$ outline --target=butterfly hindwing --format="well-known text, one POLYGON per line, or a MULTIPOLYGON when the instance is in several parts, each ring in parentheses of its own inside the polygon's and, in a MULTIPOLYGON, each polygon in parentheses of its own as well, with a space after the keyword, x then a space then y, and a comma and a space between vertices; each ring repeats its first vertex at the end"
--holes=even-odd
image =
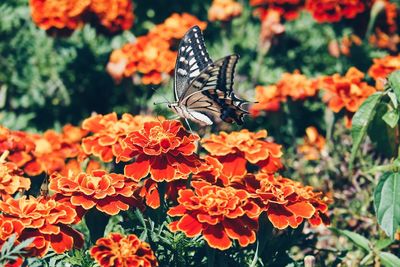
POLYGON ((247 102, 237 97, 233 91, 234 75, 235 67, 239 58, 239 55, 230 55, 215 62, 210 65, 199 74, 197 78, 193 80, 187 90, 186 89, 180 100, 180 104, 187 107, 188 111, 192 111, 203 112, 210 117, 219 118, 227 122, 232 122, 234 121, 239 124, 242 124, 244 115, 249 113, 244 107, 247 102))
POLYGON ((175 96, 175 100, 178 101, 188 88, 190 84, 201 72, 203 70, 212 63, 212 61, 208 54, 204 43, 204 39, 201 31, 198 26, 194 26, 186 33, 184 37, 181 41, 178 49, 178 53, 175 68, 174 91, 175 96))

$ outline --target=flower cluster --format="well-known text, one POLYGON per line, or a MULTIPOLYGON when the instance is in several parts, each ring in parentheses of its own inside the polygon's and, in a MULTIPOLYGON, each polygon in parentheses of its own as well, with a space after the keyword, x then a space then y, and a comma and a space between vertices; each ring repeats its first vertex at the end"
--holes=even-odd
POLYGON ((37 256, 42 257, 46 254, 50 247, 57 253, 62 253, 75 247, 79 248, 83 246, 83 236, 70 226, 79 221, 75 209, 68 204, 59 202, 54 199, 48 199, 41 197, 37 198, 24 196, 18 199, 9 198, 0 202, 0 209, 2 213, 2 224, 6 224, 3 229, 7 229, 5 233, 2 229, 2 235, 9 235, 10 230, 18 234, 18 240, 24 240, 33 237, 33 242, 26 249, 30 256, 37 256))
POLYGON ((327 102, 329 107, 332 111, 337 113, 343 109, 346 111, 346 125, 351 126, 351 118, 354 112, 356 112, 363 101, 376 91, 375 87, 370 86, 363 80, 365 75, 355 67, 351 67, 344 76, 337 74, 330 76, 322 77, 320 80, 320 84, 321 88, 325 89, 325 93, 322 99, 327 102))
POLYGON ((124 149, 117 160, 129 161, 135 158, 135 162, 126 165, 124 171, 125 175, 138 181, 150 174, 152 179, 158 182, 165 181, 170 181, 186 177, 191 173, 196 173, 203 164, 195 153, 196 147, 195 142, 199 140, 198 136, 187 132, 181 123, 177 121, 166 121, 160 122, 146 122, 141 130, 132 132, 124 139, 124 149))
POLYGON ((306 98, 313 97, 317 94, 319 85, 318 80, 309 79, 304 75, 300 74, 297 70, 293 74, 289 73, 284 73, 279 81, 275 85, 265 86, 256 86, 256 99, 257 103, 251 106, 250 112, 256 117, 261 111, 276 111, 280 109, 280 103, 285 101, 289 98, 295 101, 300 100, 305 100, 306 98))
POLYGON ((328 22, 338 22, 344 18, 348 19, 352 19, 362 12, 367 8, 366 1, 360 0, 307 0, 305 5, 307 10, 311 13, 315 20, 321 23, 328 22))
POLYGON ((202 146, 223 165, 222 172, 225 176, 234 178, 237 177, 242 177, 246 175, 246 166, 247 162, 258 166, 261 171, 269 173, 273 173, 282 168, 281 157, 282 155, 281 146, 274 143, 262 140, 267 137, 267 132, 263 130, 256 133, 249 132, 246 128, 238 132, 233 132, 229 134, 221 131, 219 135, 212 134, 210 138, 204 138, 202 141, 202 146))
POLYGON ((304 9, 304 0, 250 0, 250 5, 257 7, 256 13, 261 17, 261 20, 264 20, 265 16, 271 9, 276 11, 287 20, 292 20, 297 18, 300 10, 304 9))
POLYGON ((173 70, 177 53, 175 50, 177 40, 181 39, 187 30, 194 25, 198 25, 203 29, 207 25, 196 18, 188 14, 174 14, 167 18, 164 23, 156 26, 146 35, 138 37, 135 42, 126 44, 121 48, 113 51, 106 69, 116 82, 120 82, 124 77, 134 77, 143 84, 160 84, 166 79, 173 70))
POLYGON ((110 162, 122 152, 122 141, 131 132, 141 129, 145 122, 155 120, 155 117, 143 116, 133 116, 129 114, 123 114, 120 120, 115 112, 104 115, 94 115, 84 120, 82 124, 82 128, 90 132, 92 134, 82 140, 82 148, 86 154, 97 156, 104 162, 110 162))
POLYGON ((213 0, 212 4, 209 10, 208 11, 208 19, 211 21, 229 21, 236 17, 240 16, 243 8, 241 4, 232 0, 213 0))
POLYGON ((325 138, 321 135, 319 134, 317 129, 313 126, 309 126, 311 127, 306 128, 306 135, 304 138, 304 143, 299 146, 298 147, 298 152, 303 155, 308 160, 318 160, 320 157, 321 153, 324 149, 326 142, 325 138))
POLYGON ((45 30, 62 30, 71 31, 81 27, 84 23, 91 22, 87 19, 93 17, 97 20, 99 24, 110 32, 114 32, 122 30, 126 30, 131 28, 134 20, 132 0, 113 0, 109 1, 99 0, 85 0, 81 1, 75 0, 30 0, 30 4, 33 21, 41 28, 45 30))
POLYGON ((395 56, 391 56, 389 55, 382 58, 377 58, 373 59, 373 65, 369 68, 368 73, 375 81, 376 83, 376 87, 379 89, 383 89, 386 77, 392 72, 400 69, 400 55, 395 56))
POLYGON ((171 216, 182 216, 178 221, 172 222, 169 226, 172 231, 182 231, 187 237, 194 237, 201 234, 211 247, 223 250, 230 248, 233 245, 231 239, 237 240, 242 248, 255 242, 256 238, 256 231, 258 228, 258 220, 261 210, 250 198, 249 193, 244 190, 237 189, 230 187, 220 187, 204 182, 197 181, 192 183, 194 191, 189 189, 180 190, 178 199, 179 205, 170 209, 167 213, 171 216))
POLYGON ((55 193, 54 197, 57 201, 64 202, 69 202, 74 206, 83 208, 84 210, 88 210, 94 207, 100 211, 110 215, 116 215, 122 210, 127 210, 131 207, 136 207, 141 206, 141 202, 137 197, 135 193, 138 187, 137 183, 121 174, 109 173, 103 170, 93 170, 89 173, 85 173, 73 174, 66 176, 56 173, 53 174, 50 179, 49 189, 55 193))
POLYGON ((137 236, 132 234, 127 236, 124 236, 118 233, 110 233, 108 237, 101 238, 97 240, 95 245, 90 250, 90 254, 97 262, 101 267, 125 267, 129 266, 134 267, 155 267, 159 265, 153 251, 151 249, 149 244, 140 240, 137 236))
POLYGON ((55 171, 62 171, 65 167, 66 159, 82 156, 82 150, 80 144, 81 139, 86 135, 86 131, 74 126, 65 125, 61 134, 51 130, 46 131, 43 135, 39 134, 34 134, 18 131, 12 131, 4 127, 0 127, 0 154, 6 151, 10 151, 10 155, 7 157, 7 161, 13 162, 27 174, 31 176, 35 176, 41 174, 42 172, 51 173, 55 171))
POLYGON ((10 162, 0 163, 0 198, 4 199, 8 196, 12 195, 19 191, 28 190, 31 183, 29 179, 22 176, 23 172, 19 169, 15 163, 10 162))

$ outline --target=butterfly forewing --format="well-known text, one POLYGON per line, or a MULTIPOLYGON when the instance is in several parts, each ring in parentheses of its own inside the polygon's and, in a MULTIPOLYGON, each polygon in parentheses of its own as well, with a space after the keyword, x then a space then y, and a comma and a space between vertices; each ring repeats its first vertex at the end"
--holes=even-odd
POLYGON ((199 27, 198 26, 194 26, 186 33, 184 37, 181 41, 179 46, 177 58, 175 68, 175 73, 174 88, 175 100, 178 101, 187 89, 190 84, 201 72, 203 70, 212 63, 205 46, 203 36, 199 27))

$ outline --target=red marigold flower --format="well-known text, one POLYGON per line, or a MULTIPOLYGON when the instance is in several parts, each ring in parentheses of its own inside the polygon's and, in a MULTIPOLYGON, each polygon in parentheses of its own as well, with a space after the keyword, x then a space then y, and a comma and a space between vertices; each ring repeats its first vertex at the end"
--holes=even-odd
POLYGON ((123 114, 121 119, 119 121, 116 112, 104 115, 95 115, 84 120, 82 124, 82 128, 94 134, 87 137, 82 140, 82 146, 85 153, 94 155, 100 158, 104 162, 108 162, 112 161, 114 157, 118 156, 122 152, 121 144, 123 139, 131 132, 141 129, 146 121, 156 120, 155 118, 147 116, 133 116, 129 114, 123 114))
POLYGON ((282 155, 281 146, 271 142, 260 140, 267 137, 267 132, 264 130, 254 133, 250 132, 246 129, 243 129, 239 132, 233 132, 229 134, 222 132, 218 135, 212 134, 210 138, 204 138, 202 141, 202 146, 223 165, 222 173, 228 177, 242 177, 247 173, 246 168, 247 161, 260 167, 263 172, 274 173, 282 167, 282 164, 280 159, 282 155))
POLYGON ((260 202, 256 201, 266 212, 269 219, 274 226, 279 229, 284 229, 288 227, 296 228, 306 219, 313 226, 317 226, 321 224, 329 225, 329 219, 327 215, 328 206, 327 205, 330 201, 327 197, 321 198, 322 193, 313 192, 313 188, 309 186, 304 186, 300 183, 281 176, 274 177, 272 174, 260 173, 256 175, 250 174, 232 184, 233 187, 245 190, 254 198, 257 198, 260 202))
POLYGON ((158 263, 154 253, 151 249, 149 244, 140 240, 137 236, 133 234, 126 236, 124 236, 119 233, 110 233, 107 237, 101 238, 97 240, 95 245, 90 250, 90 254, 97 262, 102 267, 153 267, 158 266, 158 263))
POLYGON ((262 86, 258 85, 260 86, 256 86, 255 91, 256 104, 251 105, 250 110, 251 115, 255 117, 259 115, 261 111, 278 111, 280 108, 280 103, 286 101, 286 100, 280 93, 277 86, 275 85, 266 86, 262 86))
POLYGON ((344 108, 347 112, 350 119, 352 114, 357 111, 360 105, 372 94, 377 90, 374 87, 370 86, 365 82, 363 80, 364 74, 355 67, 351 67, 347 72, 345 76, 341 76, 338 74, 321 78, 320 81, 321 88, 326 90, 324 95, 323 100, 328 103, 329 108, 333 111, 337 113, 344 108))
POLYGON ((33 21, 41 28, 45 30, 54 29, 59 29, 73 30, 83 25, 84 21, 83 20, 82 14, 87 8, 90 4, 92 0, 77 0, 73 1, 69 0, 30 0, 30 4, 32 16, 33 21))
POLYGON ((1 228, 0 235, 0 248, 3 243, 8 240, 8 238, 14 234, 15 234, 17 239, 25 227, 24 226, 21 221, 15 218, 8 218, 6 217, 2 214, 0 214, 0 230, 1 228))
POLYGON ((29 255, 41 257, 45 255, 50 247, 57 253, 62 253, 75 247, 79 248, 83 246, 83 235, 68 226, 78 221, 77 214, 70 204, 64 203, 60 203, 53 199, 37 198, 24 196, 18 199, 9 198, 0 202, 0 210, 5 218, 15 219, 21 222, 24 227, 19 239, 24 240, 31 237, 35 237, 33 243, 28 246, 29 255))
POLYGON ((299 71, 295 71, 293 74, 288 73, 284 73, 281 78, 276 85, 281 94, 285 97, 290 97, 294 100, 303 100, 309 97, 315 96, 318 90, 318 82, 315 80, 309 80, 306 76, 302 75, 299 71))
POLYGON ((134 162, 125 166, 124 172, 126 176, 130 177, 137 181, 145 177, 150 173, 153 180, 158 181, 170 181, 183 178, 191 173, 197 172, 202 163, 195 153, 196 147, 195 142, 199 140, 198 136, 187 132, 183 126, 179 121, 166 120, 162 122, 157 121, 145 123, 143 129, 131 133, 124 139, 124 150, 117 159, 119 160, 126 161, 136 158, 134 162))
POLYGON ((10 162, 2 163, 0 161, 0 196, 4 197, 5 196, 14 195, 17 191, 28 190, 31 184, 30 179, 23 177, 23 172, 19 169, 15 163, 10 162))
POLYGON ((90 10, 97 15, 100 25, 101 25, 111 32, 115 32, 123 30, 128 30, 132 27, 134 20, 133 5, 131 0, 91 0, 90 6, 90 10))
POLYGON ((232 0, 213 0, 212 4, 209 10, 208 11, 208 19, 211 21, 229 21, 236 17, 240 16, 242 12, 243 6, 239 3, 232 0))
POLYGON ((302 154, 306 157, 307 160, 316 160, 320 158, 321 153, 323 150, 325 146, 326 141, 324 137, 318 133, 318 130, 313 126, 311 126, 306 128, 306 135, 304 138, 304 143, 298 147, 298 152, 302 154))
POLYGON ((193 175, 192 179, 193 181, 198 180, 206 181, 213 185, 226 186, 230 184, 230 177, 226 176, 223 171, 223 169, 224 165, 216 158, 208 155, 204 157, 205 163, 198 174, 193 175))
POLYGON ((373 64, 368 71, 369 76, 370 76, 375 80, 377 88, 379 89, 383 89, 384 83, 384 79, 386 79, 389 74, 396 70, 400 70, 400 55, 394 56, 389 55, 382 58, 377 58, 373 59, 373 64))
POLYGON ((210 247, 216 248, 222 250, 229 249, 232 245, 231 239, 238 240, 240 246, 244 247, 255 242, 256 238, 256 231, 258 228, 258 218, 262 210, 251 199, 247 191, 235 189, 231 187, 221 187, 209 184, 208 182, 195 181, 191 183, 195 191, 188 189, 180 190, 178 199, 179 205, 170 209, 167 213, 171 216, 183 216, 177 221, 170 223, 169 228, 173 231, 182 231, 187 237, 193 237, 202 234, 210 247))
POLYGON ((344 18, 351 19, 355 17, 366 9, 366 5, 365 1, 359 0, 306 0, 306 8, 312 15, 316 21, 320 23, 329 22, 338 22, 344 18))
POLYGON ((134 194, 137 187, 137 183, 121 174, 108 173, 102 170, 93 170, 90 174, 84 173, 80 173, 76 175, 72 173, 68 176, 64 176, 55 172, 50 178, 49 189, 56 193, 55 198, 62 201, 68 201, 73 205, 88 210, 94 207, 100 211, 112 215, 116 215, 122 210, 127 210, 132 206, 139 206, 140 202, 134 194))
POLYGON ((280 13, 285 19, 290 20, 296 19, 298 16, 300 11, 304 8, 304 0, 250 0, 250 5, 252 6, 259 7, 256 11, 260 16, 262 20, 264 19, 266 14, 271 10, 274 10, 280 13))

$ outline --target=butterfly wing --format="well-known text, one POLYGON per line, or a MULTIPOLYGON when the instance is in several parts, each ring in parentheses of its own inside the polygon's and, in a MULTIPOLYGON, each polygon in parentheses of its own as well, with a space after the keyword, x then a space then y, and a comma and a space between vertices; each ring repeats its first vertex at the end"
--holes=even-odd
POLYGON ((175 100, 178 101, 188 88, 190 84, 212 61, 208 54, 204 43, 204 39, 201 31, 198 26, 194 26, 187 32, 181 41, 179 45, 177 58, 175 67, 174 88, 174 92, 175 100))
POLYGON ((249 113, 244 106, 248 102, 236 96, 233 90, 235 68, 239 57, 238 55, 230 55, 211 64, 198 75, 191 83, 180 99, 179 105, 186 107, 189 112, 199 112, 210 118, 219 118, 226 122, 232 123, 234 121, 239 124, 243 124, 243 116, 249 113))

